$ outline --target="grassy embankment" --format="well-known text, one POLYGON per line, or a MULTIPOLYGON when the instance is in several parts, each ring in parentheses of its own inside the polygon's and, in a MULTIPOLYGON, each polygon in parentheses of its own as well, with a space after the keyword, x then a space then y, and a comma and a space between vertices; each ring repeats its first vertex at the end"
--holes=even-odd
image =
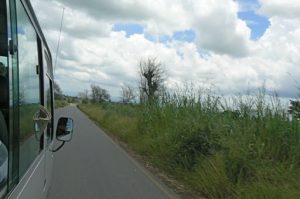
POLYGON ((208 198, 300 198, 300 124, 297 120, 290 121, 286 112, 281 106, 277 98, 268 99, 260 92, 256 97, 238 97, 233 99, 231 105, 227 106, 219 97, 208 95, 196 97, 192 94, 181 95, 175 94, 165 96, 159 105, 149 105, 139 106, 116 104, 108 104, 104 105, 94 104, 80 105, 81 109, 89 115, 93 120, 131 146, 135 151, 144 156, 154 165, 163 170, 185 184, 200 192, 208 198), (238 113, 230 110, 240 110, 238 113))

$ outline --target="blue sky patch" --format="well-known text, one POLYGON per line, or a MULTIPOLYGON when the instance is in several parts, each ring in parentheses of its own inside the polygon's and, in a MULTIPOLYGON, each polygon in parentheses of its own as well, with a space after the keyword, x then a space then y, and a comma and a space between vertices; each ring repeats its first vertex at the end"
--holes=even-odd
POLYGON ((145 33, 147 34, 144 35, 145 39, 146 39, 152 42, 157 42, 157 37, 153 35, 145 33))
POLYGON ((166 43, 171 41, 172 39, 170 36, 166 35, 160 35, 159 38, 159 42, 162 43, 166 43))
POLYGON ((259 0, 238 0, 239 7, 241 10, 239 11, 246 11, 253 10, 251 11, 257 10, 260 6, 260 5, 258 1, 259 0))
MULTIPOLYGON (((165 35, 161 35, 157 36, 155 35, 145 34, 145 38, 150 41, 154 42, 167 43, 172 41, 173 40, 181 41, 192 42, 195 40, 196 36, 195 32, 191 30, 186 30, 184 31, 180 31, 174 32, 172 36, 165 35)), ((144 34, 144 26, 134 23, 117 23, 113 26, 112 30, 118 32, 118 31, 122 31, 126 32, 126 36, 129 37, 132 35, 137 34, 144 34)))
POLYGON ((240 11, 238 14, 238 17, 246 22, 248 27, 251 29, 251 38, 252 40, 256 40, 260 38, 265 32, 270 25, 270 23, 267 17, 256 14, 256 11, 259 9, 260 5, 258 1, 259 0, 238 0, 240 11))
POLYGON ((270 23, 267 17, 262 16, 258 15, 253 11, 243 11, 245 12, 240 12, 238 13, 238 17, 246 22, 248 27, 251 29, 251 38, 252 40, 256 40, 262 36, 270 25, 270 23))
POLYGON ((187 31, 178 31, 174 32, 172 36, 166 35, 161 35, 158 37, 154 35, 146 34, 145 33, 145 38, 149 40, 150 41, 154 42, 167 43, 173 41, 193 42, 195 41, 196 35, 194 31, 190 30, 185 30, 187 31))
POLYGON ((173 39, 176 40, 189 42, 193 42, 195 40, 196 36, 195 32, 191 30, 187 30, 185 31, 178 31, 173 34, 173 39))
POLYGON ((134 34, 143 34, 144 32, 144 27, 141 25, 133 23, 115 23, 113 27, 113 31, 117 31, 116 32, 120 31, 124 31, 126 32, 126 36, 129 37, 134 34))

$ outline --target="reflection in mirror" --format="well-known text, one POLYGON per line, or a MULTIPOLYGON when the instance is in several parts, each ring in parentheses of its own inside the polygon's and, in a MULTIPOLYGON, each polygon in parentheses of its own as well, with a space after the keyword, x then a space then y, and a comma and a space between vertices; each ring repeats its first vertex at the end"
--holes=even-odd
POLYGON ((37 121, 34 121, 34 124, 35 138, 38 142, 39 141, 42 135, 42 132, 40 126, 37 121))
POLYGON ((58 122, 57 128, 56 135, 57 140, 61 141, 65 141, 67 142, 71 140, 72 139, 73 127, 73 120, 70 118, 60 118, 58 122))
POLYGON ((34 124, 35 133, 40 133, 41 132, 40 127, 37 121, 35 121, 34 124))

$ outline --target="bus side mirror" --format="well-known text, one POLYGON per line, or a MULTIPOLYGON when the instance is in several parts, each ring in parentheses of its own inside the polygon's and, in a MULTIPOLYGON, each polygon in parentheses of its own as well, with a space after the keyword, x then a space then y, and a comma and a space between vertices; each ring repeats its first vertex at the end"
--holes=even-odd
POLYGON ((56 132, 56 139, 60 141, 67 142, 68 142, 72 139, 73 129, 73 119, 64 117, 63 117, 59 119, 56 132))

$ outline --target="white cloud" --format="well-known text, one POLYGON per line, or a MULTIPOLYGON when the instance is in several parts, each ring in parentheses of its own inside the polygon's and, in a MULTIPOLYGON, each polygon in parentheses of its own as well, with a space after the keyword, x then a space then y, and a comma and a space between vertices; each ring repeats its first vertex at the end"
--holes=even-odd
POLYGON ((35 11, 39 18, 39 21, 41 21, 42 28, 49 30, 59 30, 63 9, 66 8, 64 12, 63 26, 63 30, 65 33, 74 37, 83 38, 99 37, 108 36, 110 32, 112 27, 112 23, 102 20, 98 20, 92 17, 88 14, 84 12, 79 10, 75 10, 65 6, 61 2, 52 0, 46 1, 37 0, 33 0, 32 3, 35 9, 35 11))
POLYGON ((235 56, 243 56, 247 55, 250 35, 250 30, 247 26, 245 22, 237 18, 238 4, 230 0, 226 0, 221 3, 216 0, 205 0, 200 3, 198 1, 194 1, 190 8, 193 8, 193 12, 195 13, 194 24, 196 28, 198 44, 198 48, 205 48, 221 54, 229 54, 235 56))
MULTIPOLYGON (((196 86, 207 87, 214 85, 225 93, 232 93, 260 87, 265 84, 268 90, 278 90, 282 96, 296 96, 295 79, 300 76, 300 57, 300 23, 297 16, 286 15, 284 11, 278 12, 271 9, 276 3, 270 4, 274 1, 261 0, 261 12, 267 14, 270 18, 271 25, 263 36, 256 41, 250 41, 250 31, 245 22, 237 18, 239 6, 235 1, 225 0, 221 4, 218 0, 158 1, 153 2, 149 0, 141 1, 131 0, 113 1, 100 1, 92 0, 87 2, 78 0, 50 1, 35 1, 35 7, 45 34, 54 54, 58 35, 62 6, 66 6, 65 23, 56 74, 56 78, 65 92, 76 93, 86 88, 92 83, 96 83, 110 90, 112 95, 117 97, 120 93, 121 85, 126 84, 137 86, 138 78, 138 60, 150 56, 155 56, 164 63, 168 73, 167 83, 173 85, 193 81, 196 86), (197 38, 195 43, 172 41, 164 44, 147 40, 143 34, 133 35, 128 38, 124 32, 111 32, 111 26, 117 22, 134 22, 144 25, 146 33, 157 34, 173 34, 174 31, 190 29, 195 30, 197 38), (54 16, 50 20, 48 16, 54 16), (199 51, 208 53, 205 55, 199 51)), ((277 9, 290 7, 290 3, 281 4, 277 9)), ((294 2, 296 8, 298 4, 294 2)))
POLYGON ((295 18, 300 18, 300 11, 299 13, 300 7, 300 1, 298 0, 286 0, 288 1, 280 0, 259 0, 259 1, 261 5, 260 12, 271 17, 278 16, 276 17, 295 18))
POLYGON ((35 0, 37 9, 43 20, 47 21, 45 25, 57 28, 60 19, 62 6, 67 7, 64 26, 65 30, 68 34, 76 35, 79 37, 106 36, 111 28, 112 24, 118 22, 132 22, 142 24, 145 28, 145 33, 153 35, 171 35, 176 31, 180 31, 192 29, 197 33, 198 48, 202 48, 223 54, 228 54, 234 56, 245 56, 248 51, 247 47, 250 36, 250 31, 245 22, 239 20, 237 16, 238 4, 230 0, 225 0, 221 3, 216 0, 197 0, 192 1, 170 0, 159 0, 155 1, 149 0, 140 1, 136 0, 124 0, 98 1, 94 0, 88 1, 71 0, 51 1, 45 2, 35 0), (53 16, 54 14, 56 25, 46 20, 47 16, 53 16), (51 6, 56 7, 50 11, 51 6))

